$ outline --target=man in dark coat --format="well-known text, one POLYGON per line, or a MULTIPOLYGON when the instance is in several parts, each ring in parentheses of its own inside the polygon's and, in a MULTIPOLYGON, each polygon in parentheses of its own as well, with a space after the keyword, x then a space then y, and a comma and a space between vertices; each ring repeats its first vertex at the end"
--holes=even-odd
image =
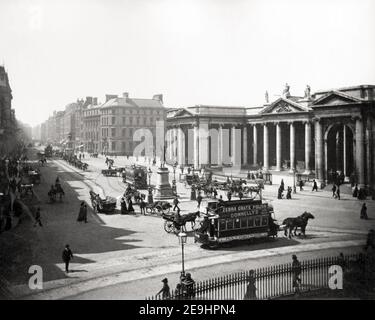
POLYGON ((65 264, 65 269, 66 273, 69 273, 69 265, 70 261, 73 257, 73 254, 71 250, 69 245, 67 244, 64 249, 62 254, 62 258, 65 264))
POLYGON ((179 201, 177 196, 176 196, 173 201, 173 206, 174 204, 173 211, 177 210, 175 209, 180 207, 178 207, 179 201))
POLYGON ((295 288, 295 292, 298 293, 299 293, 299 284, 301 284, 301 279, 300 277, 302 269, 301 268, 301 264, 298 260, 296 255, 293 255, 292 258, 292 265, 293 287, 295 288))
POLYGON ((314 178, 313 182, 313 186, 312 191, 316 191, 317 193, 318 189, 318 188, 316 180, 314 178))
POLYGON ((363 203, 360 214, 360 218, 362 219, 366 219, 366 220, 368 219, 367 212, 367 208, 365 203, 363 203))
POLYGON ((200 193, 199 193, 197 197, 197 206, 199 209, 203 198, 202 197, 200 193))
POLYGON ((156 295, 162 294, 162 299, 169 299, 170 297, 170 289, 168 284, 168 280, 169 279, 165 278, 161 281, 163 282, 163 286, 162 288, 156 295))

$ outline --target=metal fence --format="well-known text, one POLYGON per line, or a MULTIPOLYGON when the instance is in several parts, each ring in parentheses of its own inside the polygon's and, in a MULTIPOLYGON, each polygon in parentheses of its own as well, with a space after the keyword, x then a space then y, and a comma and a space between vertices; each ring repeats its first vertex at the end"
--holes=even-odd
POLYGON ((363 262, 367 260, 365 256, 361 254, 355 254, 342 257, 327 257, 303 261, 301 261, 301 267, 300 282, 293 281, 293 268, 292 263, 290 263, 267 267, 232 274, 197 282, 190 288, 171 293, 170 297, 155 296, 147 297, 146 300, 162 300, 166 299, 179 300, 185 299, 194 300, 226 300, 261 299, 274 299, 294 294, 298 290, 301 294, 315 290, 320 290, 329 287, 329 268, 334 265, 340 265, 344 271, 354 264, 364 266, 363 262))

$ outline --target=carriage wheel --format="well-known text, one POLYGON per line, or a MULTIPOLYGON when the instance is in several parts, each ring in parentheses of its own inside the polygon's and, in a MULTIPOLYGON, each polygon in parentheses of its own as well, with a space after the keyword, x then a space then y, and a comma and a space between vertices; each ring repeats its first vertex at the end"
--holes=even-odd
POLYGON ((162 209, 164 214, 168 214, 170 212, 170 208, 172 207, 168 206, 167 208, 163 209, 162 209))
POLYGON ((155 212, 159 215, 162 215, 164 213, 163 209, 161 205, 157 205, 155 208, 155 212))
POLYGON ((164 230, 168 233, 174 233, 175 231, 175 227, 173 222, 171 221, 167 221, 169 220, 165 221, 164 226, 164 230))
POLYGON ((151 214, 153 213, 153 208, 151 206, 147 206, 146 209, 146 213, 151 214))

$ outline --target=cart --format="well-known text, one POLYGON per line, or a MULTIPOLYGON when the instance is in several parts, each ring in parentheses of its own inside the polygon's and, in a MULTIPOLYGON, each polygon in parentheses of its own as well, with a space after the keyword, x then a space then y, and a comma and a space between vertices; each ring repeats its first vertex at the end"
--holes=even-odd
POLYGON ((167 214, 169 213, 172 206, 168 201, 157 201, 152 204, 147 205, 146 208, 146 212, 150 214, 155 214, 162 215, 167 214))
POLYGON ((109 214, 114 212, 116 208, 117 200, 116 198, 107 196, 104 200, 99 195, 92 191, 90 191, 90 196, 92 205, 94 212, 101 213, 109 214))

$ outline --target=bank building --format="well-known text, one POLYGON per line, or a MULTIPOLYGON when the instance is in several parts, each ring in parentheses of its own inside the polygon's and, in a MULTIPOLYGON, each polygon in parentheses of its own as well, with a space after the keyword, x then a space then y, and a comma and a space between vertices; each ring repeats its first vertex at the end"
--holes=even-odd
POLYGON ((308 179, 315 179, 320 183, 326 184, 332 182, 332 177, 336 174, 344 175, 346 181, 353 180, 359 187, 374 191, 375 181, 375 150, 374 146, 375 130, 375 85, 362 85, 311 92, 309 85, 302 96, 291 95, 289 85, 286 84, 282 95, 274 101, 269 101, 268 93, 265 94, 265 104, 254 107, 198 105, 171 109, 167 111, 167 136, 166 161, 171 164, 190 165, 197 169, 210 168, 219 172, 226 167, 236 166, 243 170, 261 170, 277 174, 298 174, 308 179))

